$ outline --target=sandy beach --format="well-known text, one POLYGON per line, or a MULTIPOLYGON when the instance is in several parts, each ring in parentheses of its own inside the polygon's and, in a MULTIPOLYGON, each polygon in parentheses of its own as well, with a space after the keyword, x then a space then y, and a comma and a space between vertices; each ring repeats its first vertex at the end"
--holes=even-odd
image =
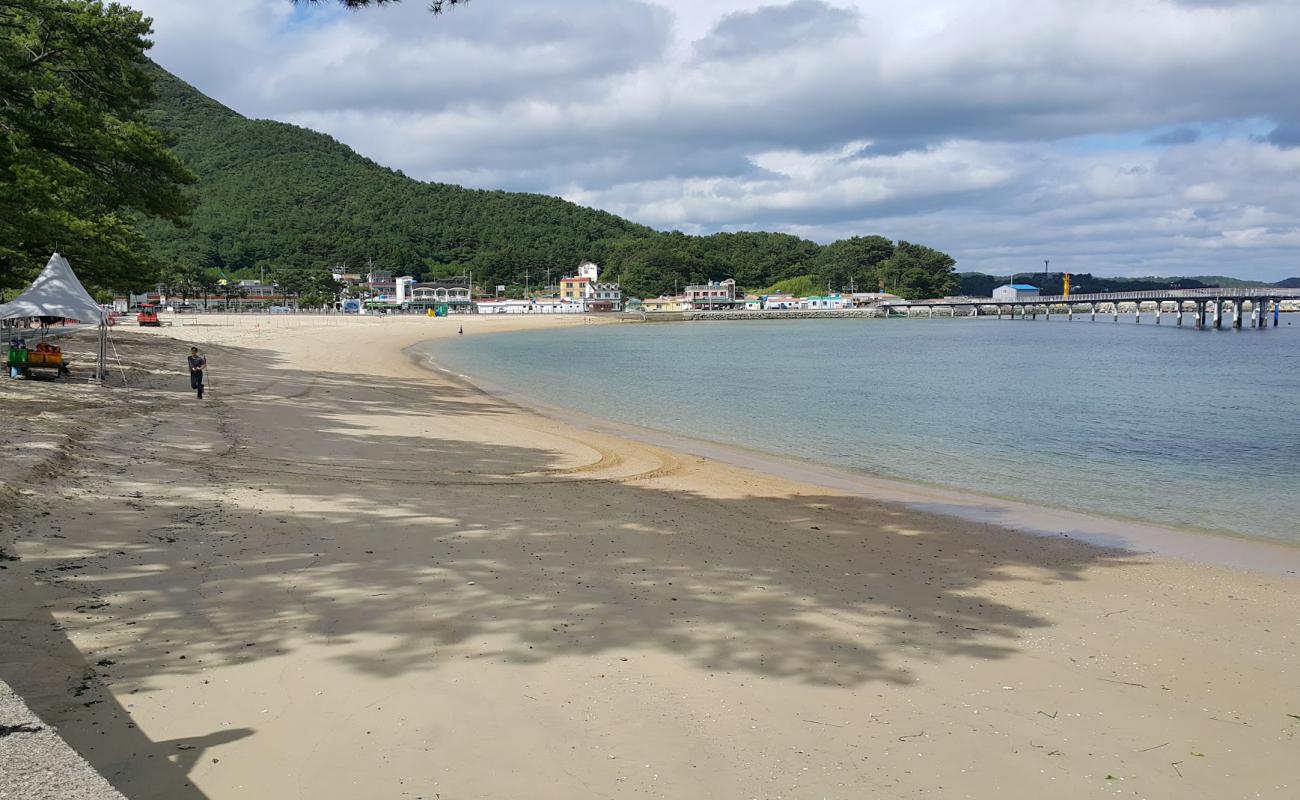
MULTIPOLYGON (((0 465, 0 677, 129 799, 314 798, 725 798, 1004 797, 1293 798, 1300 792, 1300 578, 1290 575, 1092 546, 859 496, 809 471, 804 481, 540 414, 413 362, 402 350, 426 339, 539 326, 588 324, 582 317, 336 319, 291 317, 183 318, 158 331, 116 329, 115 389, 76 383, 0 381, 5 459, 0 465), (211 396, 195 400, 182 367, 191 342, 211 359, 211 396)), ((87 354, 93 338, 77 335, 67 349, 87 354)))

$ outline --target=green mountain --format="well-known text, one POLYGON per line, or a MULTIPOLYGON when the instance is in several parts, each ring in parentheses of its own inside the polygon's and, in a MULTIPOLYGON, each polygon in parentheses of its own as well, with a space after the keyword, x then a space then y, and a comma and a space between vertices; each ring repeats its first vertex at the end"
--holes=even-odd
POLYGON ((417 181, 363 157, 328 136, 288 124, 247 119, 156 67, 156 99, 148 121, 173 139, 174 151, 199 179, 194 191, 197 204, 188 226, 179 228, 158 220, 139 220, 164 279, 191 283, 250 270, 289 275, 343 264, 358 272, 372 259, 379 268, 426 277, 473 273, 478 286, 502 284, 521 290, 527 279, 535 288, 549 269, 553 281, 587 258, 596 261, 632 295, 650 296, 706 280, 734 277, 742 287, 762 287, 783 279, 809 274, 817 286, 885 286, 911 297, 943 292, 956 286, 950 257, 924 246, 874 237, 857 237, 825 246, 792 235, 761 232, 728 233, 702 237, 654 230, 616 216, 544 195, 467 189, 452 185, 417 181))
POLYGON ((571 269, 580 259, 594 257, 613 240, 651 236, 652 230, 604 212, 543 195, 471 190, 456 186, 416 181, 367 159, 328 136, 288 124, 247 119, 158 68, 156 83, 158 98, 148 121, 174 139, 174 150, 198 177, 196 210, 185 229, 149 220, 141 223, 164 270, 174 264, 232 271, 255 268, 326 267, 344 262, 356 271, 373 258, 376 265, 391 270, 462 273, 471 268, 488 279, 513 264, 534 269, 571 269))

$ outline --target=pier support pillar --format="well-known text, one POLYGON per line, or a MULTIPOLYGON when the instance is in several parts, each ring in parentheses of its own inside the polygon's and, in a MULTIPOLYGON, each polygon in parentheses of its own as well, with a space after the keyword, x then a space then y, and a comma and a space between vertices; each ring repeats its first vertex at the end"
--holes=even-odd
POLYGON ((1216 298, 1214 305, 1214 313, 1213 317, 1214 321, 1214 327, 1217 329, 1221 329, 1222 317, 1222 299, 1216 298))
MULTIPOLYGON (((973 317, 978 318, 979 314, 979 305, 977 304, 973 306, 973 317)), ((955 308, 954 313, 955 315, 955 308)))
POLYGON ((1251 322, 1251 327, 1254 328, 1259 326, 1260 314, 1260 302, 1256 299, 1252 299, 1251 322))
POLYGON ((1090 308, 1091 321, 1094 322, 1096 321, 1097 308, 1097 304, 1094 302, 1089 304, 1090 308))
POLYGON ((1113 322, 1117 323, 1119 319, 1120 311, 1120 304, 1117 302, 1113 302, 1113 322))
POLYGON ((1205 305, 1204 301, 1196 301, 1196 322, 1195 326, 1198 330, 1202 328, 1204 323, 1205 305))
POLYGON ((1140 325, 1141 319, 1141 303, 1140 301, 1135 304, 1135 323, 1140 325))
POLYGON ((1157 301, 1156 305, 1155 314, 1155 321, 1158 326, 1161 322, 1162 312, 1163 302, 1157 301))
POLYGON ((1273 300, 1273 319, 1272 323, 1275 328, 1280 325, 1280 308, 1281 300, 1273 300))
POLYGON ((1176 325, 1181 327, 1183 323, 1183 302, 1180 300, 1176 302, 1176 325))
POLYGON ((1066 310, 1067 308, 1067 321, 1072 321, 1073 317, 1073 305, 1067 305, 1066 310))
POLYGON ((1237 329, 1241 329, 1242 305, 1242 301, 1237 299, 1232 305, 1232 326, 1237 329))
POLYGON ((1050 312, 1051 310, 1050 303, 1045 306, 1044 312, 1045 314, 1045 320, 1050 321, 1050 312))

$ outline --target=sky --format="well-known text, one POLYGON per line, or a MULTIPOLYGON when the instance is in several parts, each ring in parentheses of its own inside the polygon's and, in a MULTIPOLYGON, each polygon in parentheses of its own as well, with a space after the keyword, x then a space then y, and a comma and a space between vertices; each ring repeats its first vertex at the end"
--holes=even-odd
POLYGON ((418 179, 556 195, 658 228, 697 233, 756 229, 789 232, 821 242, 872 234, 928 244, 953 254, 960 269, 1004 274, 1043 268, 1117 276, 1218 274, 1272 281, 1300 274, 1300 1, 1272 0, 805 0, 769 3, 732 0, 479 0, 434 17, 423 0, 360 11, 268 0, 194 0, 127 0, 154 19, 155 61, 245 116, 286 121, 330 134, 368 157, 418 179))

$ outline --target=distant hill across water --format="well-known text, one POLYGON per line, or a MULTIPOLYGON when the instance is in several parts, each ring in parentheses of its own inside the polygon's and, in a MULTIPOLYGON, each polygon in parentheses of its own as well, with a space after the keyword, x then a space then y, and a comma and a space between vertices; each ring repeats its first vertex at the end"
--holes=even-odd
MULTIPOLYGON (((1168 277, 1113 277, 1097 276, 1087 273, 1071 273, 1071 292, 1078 293, 1144 291, 1174 288, 1184 289, 1216 287, 1229 288, 1300 288, 1300 278, 1290 278, 1273 283, 1240 279, 1222 276, 1168 277)), ((977 296, 991 296, 993 288, 1011 282, 1012 275, 994 276, 981 273, 968 272, 959 274, 961 295, 977 296)), ((1015 281, 1036 286, 1046 295, 1062 294, 1063 289, 1063 273, 1028 273, 1022 272, 1015 275, 1015 281)))
MULTIPOLYGON (((650 296, 679 290, 689 283, 729 278, 752 290, 802 276, 816 288, 884 288, 912 298, 954 293, 987 294, 1005 279, 971 273, 956 275, 952 258, 927 246, 875 236, 854 237, 825 245, 788 234, 765 232, 720 233, 704 237, 659 231, 612 214, 546 195, 474 189, 416 180, 364 157, 329 136, 289 124, 244 117, 155 66, 157 98, 148 121, 172 137, 174 150, 197 177, 196 208, 188 226, 180 228, 155 220, 139 221, 163 273, 189 270, 194 278, 322 268, 342 265, 357 273, 373 260, 375 267, 430 278, 473 273, 477 286, 507 285, 514 294, 559 278, 587 258, 603 265, 603 277, 619 279, 628 295, 650 296)), ((1075 276, 1078 291, 1171 285, 1239 285, 1228 278, 1112 279, 1075 276)))

